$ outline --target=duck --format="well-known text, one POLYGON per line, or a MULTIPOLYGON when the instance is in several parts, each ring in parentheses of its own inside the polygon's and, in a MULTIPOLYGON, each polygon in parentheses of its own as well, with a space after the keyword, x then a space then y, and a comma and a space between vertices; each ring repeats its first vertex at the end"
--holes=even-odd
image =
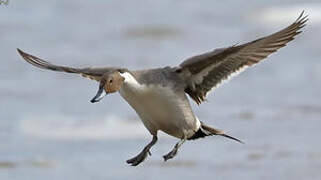
POLYGON ((136 166, 143 162, 150 154, 150 150, 156 143, 158 139, 158 132, 162 131, 169 135, 179 139, 179 140, 169 152, 163 156, 164 161, 171 159, 177 155, 178 151, 185 141, 190 140, 194 140, 210 136, 222 136, 243 143, 240 139, 234 137, 227 134, 223 131, 212 127, 199 120, 193 111, 188 97, 198 105, 206 101, 207 94, 249 67, 255 65, 294 39, 296 35, 300 34, 308 19, 303 11, 293 23, 281 30, 270 35, 239 45, 235 45, 223 48, 219 48, 187 59, 175 67, 168 67, 139 70, 130 70, 124 67, 92 67, 78 68, 56 65, 23 51, 18 48, 17 51, 25 61, 39 68, 55 71, 78 74, 82 76, 98 82, 98 90, 96 94, 89 102, 96 103, 102 100, 106 95, 118 92, 128 103, 135 111, 148 131, 152 135, 152 140, 142 149, 138 155, 126 161, 129 165, 136 166))

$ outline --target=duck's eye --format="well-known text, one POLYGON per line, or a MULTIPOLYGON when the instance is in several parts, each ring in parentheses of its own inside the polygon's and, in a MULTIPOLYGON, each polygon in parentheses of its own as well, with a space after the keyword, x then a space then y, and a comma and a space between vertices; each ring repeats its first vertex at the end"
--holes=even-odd
POLYGON ((109 79, 109 83, 112 83, 113 82, 112 78, 110 81, 109 79))

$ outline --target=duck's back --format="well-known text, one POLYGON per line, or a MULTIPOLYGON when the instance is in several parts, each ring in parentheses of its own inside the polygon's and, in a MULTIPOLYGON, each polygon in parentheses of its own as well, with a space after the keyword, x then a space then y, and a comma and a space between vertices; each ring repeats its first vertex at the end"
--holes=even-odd
POLYGON ((149 85, 161 85, 165 87, 172 86, 173 89, 174 87, 174 90, 183 90, 184 92, 185 84, 182 78, 175 72, 173 68, 169 67, 163 67, 165 68, 161 68, 144 70, 133 71, 132 73, 136 79, 140 84, 149 85))

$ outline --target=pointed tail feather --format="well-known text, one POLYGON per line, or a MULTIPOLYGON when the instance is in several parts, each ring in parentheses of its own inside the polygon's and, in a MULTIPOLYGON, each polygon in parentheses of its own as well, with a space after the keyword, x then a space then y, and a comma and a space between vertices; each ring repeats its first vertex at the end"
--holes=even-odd
POLYGON ((245 143, 237 138, 224 134, 218 134, 221 136, 234 140, 242 144, 246 144, 245 143))
POLYGON ((191 137, 187 140, 194 140, 199 138, 203 138, 207 136, 217 135, 225 137, 236 141, 243 144, 245 143, 239 139, 226 134, 222 131, 217 129, 215 129, 211 127, 206 125, 202 122, 201 121, 201 126, 199 130, 191 137))

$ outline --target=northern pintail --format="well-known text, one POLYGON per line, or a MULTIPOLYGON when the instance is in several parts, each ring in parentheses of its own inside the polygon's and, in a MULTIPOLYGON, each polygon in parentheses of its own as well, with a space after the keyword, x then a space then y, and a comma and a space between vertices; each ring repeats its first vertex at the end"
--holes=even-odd
POLYGON ((123 68, 116 67, 84 68, 75 68, 55 65, 48 62, 37 57, 26 53, 18 49, 21 56, 29 63, 40 68, 70 73, 75 73, 99 82, 99 88, 97 94, 91 101, 92 103, 100 101, 107 94, 118 92, 126 100, 137 113, 145 126, 149 131, 153 137, 151 142, 145 146, 143 150, 133 158, 126 161, 134 167, 144 161, 150 152, 151 147, 157 142, 157 132, 160 130, 179 139, 179 141, 169 153, 163 156, 165 161, 174 157, 177 153, 181 145, 187 140, 192 140, 213 135, 220 135, 241 142, 240 140, 226 134, 222 131, 211 127, 205 124, 198 119, 193 112, 187 96, 188 94, 198 105, 205 101, 207 93, 211 90, 216 88, 223 82, 242 71, 246 68, 258 63, 269 55, 293 40, 295 36, 301 32, 300 29, 305 26, 307 20, 307 16, 303 16, 303 11, 298 18, 289 26, 271 35, 240 45, 235 45, 230 47, 217 49, 210 52, 189 58, 176 67, 170 67, 133 71, 123 68))

